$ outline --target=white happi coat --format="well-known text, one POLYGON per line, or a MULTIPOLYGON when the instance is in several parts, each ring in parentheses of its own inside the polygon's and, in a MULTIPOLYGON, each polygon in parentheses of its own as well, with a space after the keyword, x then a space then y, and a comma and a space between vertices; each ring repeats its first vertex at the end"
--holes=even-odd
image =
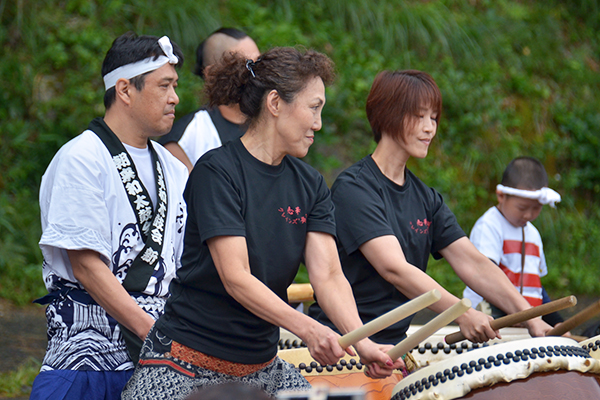
MULTIPOLYGON (((39 244, 44 257, 43 276, 48 292, 56 291, 58 282, 81 287, 74 276, 67 251, 88 249, 98 252, 107 266, 122 284, 129 267, 144 245, 134 212, 110 152, 94 132, 87 130, 63 146, 54 157, 43 176, 40 191, 40 203, 42 234, 39 244)), ((59 303, 50 303, 47 309, 49 343, 42 369, 124 370, 134 368, 127 355, 116 322, 97 305, 82 303, 71 298, 62 297, 59 303)), ((183 247, 184 226, 187 215, 183 192, 188 175, 187 168, 159 144, 152 142, 162 167, 167 190, 168 204, 162 250, 152 276, 142 295, 133 296, 143 310, 156 319, 162 313, 171 280, 176 276, 183 247)))
MULTIPOLYGON (((76 282, 66 251, 87 249, 97 251, 121 283, 125 277, 124 267, 129 265, 144 246, 137 222, 119 174, 108 150, 97 135, 89 129, 63 146, 55 156, 43 176, 40 191, 40 206, 42 229, 42 236, 39 243, 44 257, 43 275, 48 290, 52 290, 52 274, 72 282, 76 282)), ((182 196, 188 174, 184 166, 159 144, 153 143, 162 166, 169 199, 163 249, 161 257, 164 271, 156 271, 143 293, 166 297, 170 281, 175 277, 183 247, 183 238, 186 215, 186 207, 182 196)))

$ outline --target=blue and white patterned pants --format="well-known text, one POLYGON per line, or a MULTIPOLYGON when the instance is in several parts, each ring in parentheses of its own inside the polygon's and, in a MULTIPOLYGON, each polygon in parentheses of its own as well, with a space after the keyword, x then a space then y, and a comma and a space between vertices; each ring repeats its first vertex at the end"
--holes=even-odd
POLYGON ((154 326, 145 341, 140 356, 140 362, 144 365, 138 364, 132 377, 126 386, 122 394, 122 400, 183 400, 196 389, 207 386, 221 384, 227 382, 239 382, 262 389, 271 396, 275 396, 279 391, 303 391, 310 390, 311 386, 305 378, 290 364, 277 357, 269 365, 258 371, 242 377, 228 375, 202 368, 174 358, 170 354, 172 340, 160 333, 154 326))

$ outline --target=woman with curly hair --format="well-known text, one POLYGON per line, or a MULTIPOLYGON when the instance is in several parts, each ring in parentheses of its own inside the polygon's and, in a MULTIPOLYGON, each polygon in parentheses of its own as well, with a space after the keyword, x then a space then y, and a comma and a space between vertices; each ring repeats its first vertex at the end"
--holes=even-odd
MULTIPOLYGON (((288 305, 286 291, 293 280, 302 261, 306 265, 311 282, 323 308, 340 332, 348 332, 361 326, 350 286, 342 273, 335 243, 335 226, 330 192, 323 178, 315 169, 298 159, 306 155, 321 127, 321 112, 325 103, 325 85, 333 80, 333 64, 327 56, 311 50, 303 51, 293 48, 275 48, 265 53, 256 61, 227 57, 212 71, 204 87, 212 106, 237 103, 248 118, 248 128, 244 136, 204 155, 192 170, 184 195, 188 209, 182 265, 172 286, 165 314, 155 325, 145 342, 136 371, 123 393, 123 399, 141 399, 182 398, 196 388, 228 381, 237 381, 260 387, 272 396, 282 390, 307 390, 310 386, 297 370, 277 357, 279 326, 293 332, 306 343, 312 356, 323 365, 335 363, 344 353, 337 340, 338 334, 288 305)), ((402 361, 393 361, 384 352, 390 346, 380 346, 367 339, 356 344, 355 348, 372 377, 385 377, 402 365, 402 361)))

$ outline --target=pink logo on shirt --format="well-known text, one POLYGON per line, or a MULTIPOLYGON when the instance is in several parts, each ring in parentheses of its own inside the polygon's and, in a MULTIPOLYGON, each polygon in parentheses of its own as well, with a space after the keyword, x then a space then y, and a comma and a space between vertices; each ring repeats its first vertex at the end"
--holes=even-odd
POLYGON ((431 224, 431 222, 426 219, 423 220, 417 219, 416 223, 410 222, 410 226, 412 230, 420 234, 428 234, 429 232, 429 228, 431 224))
POLYGON ((287 209, 281 208, 278 209, 284 219, 290 224, 299 224, 297 223, 305 224, 307 220, 307 216, 305 213, 302 217, 300 207, 293 208, 288 205, 287 209))

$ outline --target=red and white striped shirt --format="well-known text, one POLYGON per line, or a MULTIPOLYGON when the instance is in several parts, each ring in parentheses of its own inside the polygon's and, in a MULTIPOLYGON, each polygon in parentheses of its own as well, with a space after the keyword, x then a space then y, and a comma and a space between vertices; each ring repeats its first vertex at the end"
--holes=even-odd
MULTIPOLYGON (((519 291, 521 284, 522 252, 523 232, 522 228, 513 226, 500 212, 496 207, 492 207, 477 221, 471 232, 470 239, 479 251, 496 263, 503 271, 519 291)), ((525 244, 525 263, 523 273, 523 295, 532 306, 542 305, 542 287, 540 277, 547 275, 547 269, 541 237, 534 225, 529 222, 524 228, 525 244)), ((470 299, 474 308, 484 299, 468 287, 463 291, 463 296, 470 299)))

